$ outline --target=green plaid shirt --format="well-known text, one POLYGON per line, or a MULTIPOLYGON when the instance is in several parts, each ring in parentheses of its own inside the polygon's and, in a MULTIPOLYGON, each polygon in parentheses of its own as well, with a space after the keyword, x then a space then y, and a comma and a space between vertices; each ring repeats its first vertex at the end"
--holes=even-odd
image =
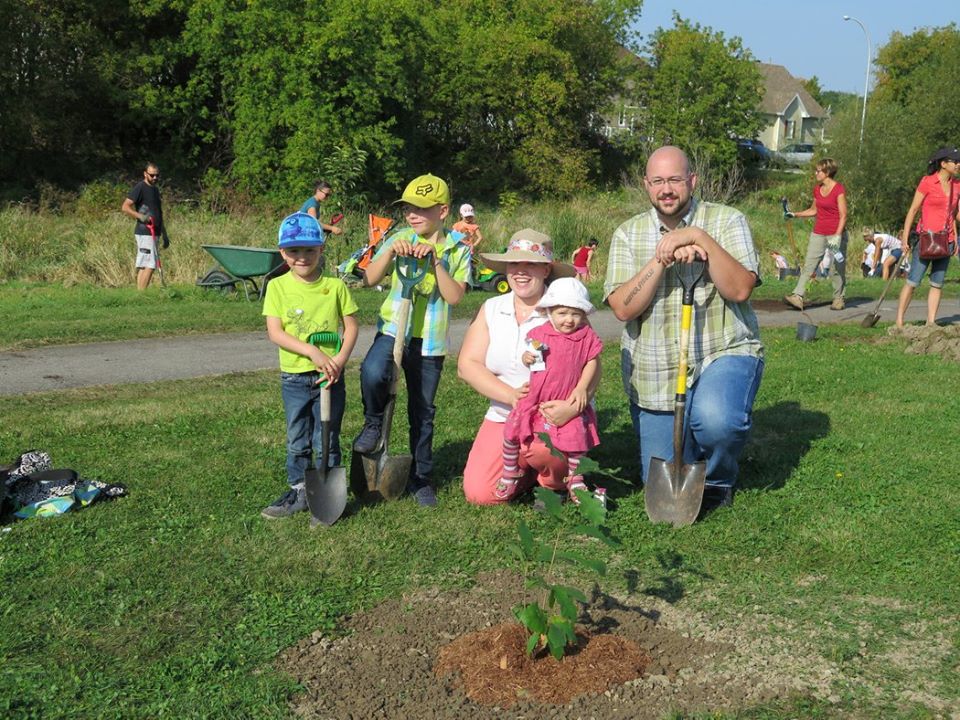
MULTIPOLYGON (((677 274, 682 266, 676 265, 666 271, 650 305, 639 317, 626 323, 621 340, 624 389, 632 401, 646 410, 667 411, 673 410, 679 361, 679 332, 681 319, 683 287, 677 274)), ((688 388, 714 359, 724 355, 763 356, 763 348, 759 338, 758 322, 749 302, 735 303, 724 300, 706 272, 694 291, 694 304, 688 362, 688 388)), ((655 209, 635 216, 619 227, 612 236, 604 289, 605 297, 631 278, 652 258, 661 235, 668 230, 661 225, 655 209)), ((702 229, 747 269, 759 275, 759 260, 746 219, 742 213, 727 206, 694 200, 678 227, 694 226, 702 229)))
MULTIPOLYGON (((450 306, 443 298, 437 285, 435 270, 431 267, 424 278, 413 290, 411 315, 407 328, 407 341, 412 337, 422 338, 421 356, 445 356, 449 345, 449 330, 450 306)), ((461 241, 466 237, 463 233, 445 230, 443 240, 437 246, 438 257, 454 280, 461 283, 469 283, 471 270, 471 248, 461 241)), ((401 284, 395 265, 392 270, 390 291, 382 304, 376 330, 387 335, 396 336, 397 326, 395 318, 401 302, 401 284)), ((376 259, 401 237, 415 245, 422 241, 410 227, 396 233, 386 240, 375 256, 376 259)))

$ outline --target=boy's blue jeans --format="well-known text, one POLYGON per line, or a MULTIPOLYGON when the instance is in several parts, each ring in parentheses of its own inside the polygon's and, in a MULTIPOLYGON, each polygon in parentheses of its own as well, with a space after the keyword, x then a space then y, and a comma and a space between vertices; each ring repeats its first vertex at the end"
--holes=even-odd
MULTIPOLYGON (((764 368, 764 359, 748 356, 728 356, 718 358, 707 367, 687 393, 684 442, 684 464, 706 459, 706 486, 711 487, 734 487, 739 469, 738 458, 747 440, 752 423, 752 409, 764 368)), ((655 457, 669 461, 673 459, 673 412, 646 410, 631 402, 630 408, 633 425, 640 442, 641 478, 646 483, 651 458, 655 457)))
MULTIPOLYGON (((401 363, 405 378, 408 396, 409 440, 413 461, 410 472, 411 489, 415 489, 429 483, 433 465, 432 443, 436 408, 434 402, 442 371, 444 356, 423 357, 421 353, 422 339, 412 338, 404 349, 401 363)), ((365 421, 369 424, 382 425, 393 372, 393 355, 394 337, 378 333, 361 365, 361 384, 365 421)))
POLYGON ((287 426, 287 458, 286 463, 288 482, 292 487, 303 482, 305 471, 311 467, 330 467, 341 464, 340 433, 345 406, 345 384, 343 375, 331 387, 331 406, 329 458, 322 458, 322 432, 326 431, 320 420, 320 397, 321 389, 316 383, 321 377, 319 372, 310 372, 296 374, 281 372, 281 390, 287 426), (320 461, 315 464, 314 459, 315 455, 320 461))

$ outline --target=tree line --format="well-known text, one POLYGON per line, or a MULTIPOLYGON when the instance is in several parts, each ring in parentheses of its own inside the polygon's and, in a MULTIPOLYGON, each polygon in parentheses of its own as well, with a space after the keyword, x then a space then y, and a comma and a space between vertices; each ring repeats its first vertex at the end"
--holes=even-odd
POLYGON ((729 136, 754 130, 759 89, 748 52, 733 40, 677 18, 675 29, 657 31, 644 48, 630 29, 639 18, 642 0, 453 0, 432 4, 401 0, 324 0, 307 4, 285 0, 144 0, 140 2, 26 0, 0 8, 0 89, 6 108, 0 116, 0 177, 4 186, 27 193, 39 183, 74 186, 104 174, 133 171, 147 157, 156 159, 171 174, 207 189, 230 188, 254 195, 283 196, 321 175, 374 197, 392 194, 405 178, 429 169, 453 179, 460 191, 492 198, 505 191, 534 195, 570 195, 612 178, 640 152, 635 139, 603 137, 603 116, 619 101, 644 107, 642 142, 667 139, 710 145, 724 163, 733 159, 729 136), (726 114, 714 112, 721 98, 730 108, 726 114), (696 86, 681 81, 684 75, 697 76, 696 86))

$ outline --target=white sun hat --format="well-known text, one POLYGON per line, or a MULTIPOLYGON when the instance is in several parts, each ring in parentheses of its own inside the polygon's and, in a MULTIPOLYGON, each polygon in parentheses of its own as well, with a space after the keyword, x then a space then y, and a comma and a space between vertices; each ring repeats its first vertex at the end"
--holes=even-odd
POLYGON ((546 309, 558 306, 572 307, 583 311, 588 314, 594 313, 595 308, 590 302, 587 288, 578 280, 574 278, 556 278, 550 285, 535 307, 542 309, 546 309))
POLYGON ((462 204, 459 209, 459 214, 463 217, 474 217, 475 215, 474 207, 470 204, 462 204))

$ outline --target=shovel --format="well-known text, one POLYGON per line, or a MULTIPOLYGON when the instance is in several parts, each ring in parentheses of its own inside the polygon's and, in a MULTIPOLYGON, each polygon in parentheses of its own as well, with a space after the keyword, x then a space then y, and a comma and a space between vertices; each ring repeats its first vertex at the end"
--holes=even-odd
POLYGON ((425 275, 429 266, 429 261, 424 262, 422 269, 415 257, 397 257, 396 262, 397 274, 401 284, 401 301, 397 309, 396 320, 397 327, 393 350, 394 365, 388 400, 384 413, 380 445, 377 450, 369 454, 353 453, 350 477, 352 486, 357 497, 375 499, 379 496, 388 500, 399 499, 404 494, 408 482, 412 456, 408 454, 390 456, 389 451, 389 442, 396 397, 397 384, 400 373, 406 330, 412 308, 412 295, 414 287, 425 275))
POLYGON ((794 235, 791 219, 788 215, 788 201, 786 197, 781 197, 781 203, 786 223, 788 238, 794 252, 797 270, 801 269, 802 265, 800 253, 794 235))
POLYGON ((683 464, 683 445, 688 351, 693 301, 693 289, 703 275, 704 263, 699 262, 699 269, 687 274, 693 277, 688 279, 678 266, 677 271, 683 290, 679 359, 674 414, 673 443, 673 461, 667 461, 660 458, 651 458, 645 490, 645 509, 652 523, 669 522, 676 528, 692 524, 699 513, 704 492, 706 465, 701 460, 692 464, 683 464))
POLYGON ((882 303, 888 291, 904 266, 908 256, 905 252, 901 257, 900 261, 895 268, 891 270, 890 276, 886 282, 872 314, 866 315, 861 322, 861 326, 865 328, 873 328, 880 319, 879 311, 882 303))
MULTIPOLYGON (((341 465, 329 467, 331 402, 329 382, 325 380, 321 385, 320 409, 322 457, 321 468, 309 468, 304 475, 307 504, 313 518, 318 523, 329 526, 336 522, 343 514, 347 503, 347 480, 345 468, 341 465)), ((320 345, 331 345, 335 347, 335 352, 339 352, 341 345, 340 334, 330 332, 313 333, 308 339, 309 344, 320 345)))

